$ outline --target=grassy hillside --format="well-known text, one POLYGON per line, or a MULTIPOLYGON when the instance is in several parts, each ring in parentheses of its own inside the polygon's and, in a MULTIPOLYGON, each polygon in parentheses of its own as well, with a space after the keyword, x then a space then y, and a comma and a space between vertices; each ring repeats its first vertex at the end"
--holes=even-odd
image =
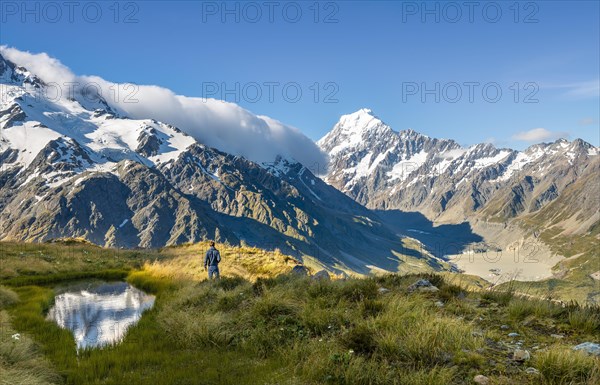
MULTIPOLYGON (((515 298, 511 293, 470 291, 458 285, 477 287, 476 281, 449 275, 388 275, 370 278, 326 281, 285 274, 295 263, 284 255, 245 248, 222 248, 225 260, 235 261, 235 253, 240 252, 239 267, 223 265, 223 273, 243 275, 248 279, 230 276, 218 282, 199 281, 205 276, 197 269, 197 255, 204 245, 189 245, 180 247, 132 254, 117 264, 97 262, 99 266, 125 271, 128 282, 157 296, 156 303, 128 333, 123 343, 112 347, 76 352, 72 335, 45 319, 45 312, 52 302, 54 291, 50 285, 26 285, 18 271, 21 266, 18 253, 3 258, 3 267, 18 274, 1 278, 6 287, 0 289, 0 309, 6 322, 0 343, 0 363, 5 384, 330 384, 423 384, 436 385, 471 384, 475 375, 486 375, 493 384, 596 384, 600 382, 600 359, 570 349, 575 345, 587 341, 600 342, 600 308, 564 307, 544 301, 515 298), (420 278, 427 278, 440 289, 436 292, 411 292, 407 287, 420 278), (516 348, 528 349, 532 358, 522 363, 512 359, 516 348), (26 345, 9 337, 15 331, 36 344, 26 345), (282 274, 268 278, 265 265, 282 274), (519 337, 508 337, 509 332, 519 333, 519 337)), ((47 277, 47 266, 40 263, 40 271, 29 268, 27 277, 47 277)), ((55 277, 67 277, 75 271, 61 266, 55 277)))
MULTIPOLYGON (((157 276, 175 279, 203 279, 206 275, 202 266, 204 254, 209 247, 208 242, 155 249, 142 249, 138 250, 102 248, 81 240, 71 239, 58 242, 33 244, 12 242, 0 242, 0 282, 17 285, 53 282, 63 279, 72 279, 89 277, 124 278, 130 270, 144 268, 157 276)), ((273 276, 290 270, 299 263, 293 258, 278 251, 267 251, 251 247, 241 247, 217 244, 222 256, 221 270, 225 275, 242 277, 249 280, 254 280, 259 277, 273 276)))

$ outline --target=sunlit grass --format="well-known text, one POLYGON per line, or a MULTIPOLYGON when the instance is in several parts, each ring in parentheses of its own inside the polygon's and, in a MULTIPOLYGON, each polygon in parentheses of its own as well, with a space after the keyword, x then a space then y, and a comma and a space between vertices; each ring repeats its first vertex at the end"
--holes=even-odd
MULTIPOLYGON (((205 245, 187 245, 138 255, 114 270, 99 268, 78 272, 79 264, 56 273, 55 280, 98 275, 113 271, 133 285, 156 295, 155 306, 144 314, 139 323, 129 329, 123 343, 113 346, 76 352, 74 336, 44 318, 55 293, 50 286, 52 275, 32 267, 28 274, 4 278, 13 286, 0 287, 0 306, 4 307, 5 333, 18 332, 32 344, 21 346, 28 354, 12 354, 10 360, 2 357, 2 371, 10 375, 8 384, 37 384, 36 380, 67 384, 272 384, 410 384, 449 385, 470 384, 474 374, 485 374, 496 384, 597 384, 599 359, 571 350, 576 343, 596 340, 600 332, 600 308, 572 304, 565 306, 542 300, 521 297, 512 290, 472 291, 473 287, 449 276, 426 274, 401 276, 392 274, 370 278, 326 281, 287 274, 297 262, 280 253, 218 245, 223 254, 223 280, 207 282, 201 264, 205 245), (526 343, 540 346, 527 365, 540 369, 540 376, 531 376, 509 364, 509 351, 496 348, 509 341, 501 324, 508 324, 526 338, 526 343), (434 293, 409 293, 407 287, 420 278, 427 279, 440 289, 434 293), (550 337, 549 333, 560 333, 565 337, 560 340, 550 337), (16 373, 15 368, 32 368, 27 372, 16 373), (265 266, 273 268, 274 273, 266 273, 265 266), (238 262, 243 268, 229 268, 238 262), (35 377, 17 377, 24 373, 35 377)), ((7 358, 6 345, 1 345, 0 354, 7 358)), ((19 265, 9 260, 8 267, 19 265)))

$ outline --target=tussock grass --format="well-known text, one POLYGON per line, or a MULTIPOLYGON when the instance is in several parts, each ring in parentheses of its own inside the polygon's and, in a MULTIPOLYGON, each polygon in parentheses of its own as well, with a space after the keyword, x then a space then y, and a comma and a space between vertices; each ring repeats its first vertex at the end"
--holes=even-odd
POLYGON ((562 347, 558 347, 539 353, 535 358, 534 365, 541 372, 542 378, 541 383, 547 385, 592 385, 600 383, 600 360, 592 357, 582 352, 575 351, 562 347))
POLYGON ((568 310, 567 321, 572 330, 576 331, 583 334, 596 334, 600 336, 600 314, 599 307, 591 308, 588 307, 584 308, 578 308, 574 307, 568 310))
POLYGON ((510 287, 501 289, 495 288, 484 292, 481 296, 482 301, 489 303, 496 303, 501 306, 507 306, 515 296, 514 290, 510 287))
POLYGON ((51 366, 43 356, 34 342, 26 335, 18 334, 11 324, 8 312, 4 309, 19 302, 18 294, 9 289, 0 286, 0 384, 5 385, 43 385, 58 384, 62 382, 62 378, 58 374, 51 366))
POLYGON ((18 294, 6 287, 2 286, 0 286, 0 309, 3 309, 18 302, 19 300, 18 294))
MULTIPOLYGON (((117 263, 98 262, 95 269, 79 270, 84 264, 78 262, 55 273, 47 273, 44 266, 35 264, 26 272, 4 277, 2 282, 13 282, 13 287, 0 287, 0 306, 4 306, 10 333, 14 330, 34 342, 21 353, 7 355, 4 344, 0 347, 2 374, 9 372, 12 383, 51 383, 105 385, 140 384, 348 384, 451 385, 470 384, 475 374, 485 374, 496 384, 598 384, 598 359, 571 350, 572 346, 585 341, 596 341, 600 332, 599 307, 583 307, 573 303, 565 306, 542 300, 520 297, 512 290, 472 291, 473 286, 451 277, 427 274, 401 276, 390 274, 371 278, 325 281, 285 274, 297 263, 278 252, 265 252, 250 248, 220 247, 224 257, 223 280, 208 282, 201 268, 203 246, 186 245, 138 254, 117 263), (102 349, 85 350, 77 354, 72 334, 45 320, 45 314, 55 294, 49 285, 37 286, 53 276, 63 279, 89 273, 101 274, 111 270, 126 274, 128 282, 157 296, 154 308, 146 312, 138 324, 129 329, 123 343, 102 349), (524 347, 531 350, 532 360, 525 365, 540 369, 540 376, 525 375, 524 366, 511 362, 508 331, 499 329, 503 323, 523 335, 524 347), (421 278, 427 279, 440 289, 434 293, 409 293, 406 288, 421 278), (560 340, 550 337, 549 333, 560 333, 565 337, 560 340), (243 267, 229 269, 227 260, 243 267), (270 266, 274 272, 266 272, 263 266, 270 266), (41 353, 49 360, 39 361, 41 353), (19 375, 35 375, 31 379, 19 375)), ((16 268, 21 263, 8 260, 7 265, 16 268)), ((83 249, 93 246, 76 244, 83 249)), ((10 258, 22 258, 18 253, 10 258)))

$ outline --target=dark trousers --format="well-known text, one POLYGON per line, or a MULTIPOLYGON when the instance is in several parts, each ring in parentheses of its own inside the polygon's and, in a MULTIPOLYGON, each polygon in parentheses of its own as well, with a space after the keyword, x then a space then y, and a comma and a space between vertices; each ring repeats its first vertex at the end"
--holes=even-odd
POLYGON ((209 280, 213 279, 213 274, 216 280, 220 279, 220 275, 218 266, 216 265, 214 266, 208 266, 208 278, 209 280))

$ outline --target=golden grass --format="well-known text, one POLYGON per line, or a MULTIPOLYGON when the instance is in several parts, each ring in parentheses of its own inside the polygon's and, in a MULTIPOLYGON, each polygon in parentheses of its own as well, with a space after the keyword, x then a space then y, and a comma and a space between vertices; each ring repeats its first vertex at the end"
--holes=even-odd
MULTIPOLYGON (((268 251, 252 247, 236 247, 217 243, 216 248, 220 251, 222 260, 219 266, 221 276, 240 277, 250 281, 255 281, 259 278, 266 278, 289 272, 299 261, 290 256, 283 254, 278 250, 268 251)), ((143 268, 153 275, 178 280, 184 280, 201 281, 207 279, 207 273, 203 267, 204 256, 209 247, 209 242, 202 242, 194 244, 187 244, 180 246, 164 248, 160 250, 160 254, 166 257, 164 259, 146 263, 143 268)))

